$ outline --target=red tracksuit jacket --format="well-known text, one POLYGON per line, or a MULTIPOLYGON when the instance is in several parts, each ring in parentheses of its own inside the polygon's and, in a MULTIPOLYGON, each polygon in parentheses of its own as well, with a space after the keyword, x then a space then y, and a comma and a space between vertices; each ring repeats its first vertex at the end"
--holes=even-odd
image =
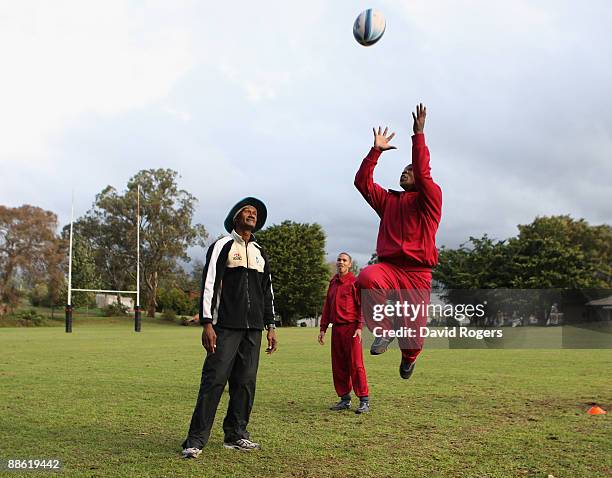
POLYGON ((331 279, 323 309, 320 325, 320 331, 326 331, 330 323, 335 324, 341 324, 359 322, 358 328, 362 328, 358 296, 355 285, 356 278, 351 271, 341 277, 337 274, 331 279))
POLYGON ((379 260, 396 264, 401 266, 431 268, 437 264, 438 254, 435 243, 435 237, 441 217, 442 197, 441 189, 433 180, 430 173, 430 157, 423 133, 413 135, 412 162, 416 191, 407 192, 403 191, 386 190, 373 181, 373 172, 381 152, 372 148, 362 163, 355 177, 355 185, 366 200, 381 218, 377 241, 377 253, 379 260))

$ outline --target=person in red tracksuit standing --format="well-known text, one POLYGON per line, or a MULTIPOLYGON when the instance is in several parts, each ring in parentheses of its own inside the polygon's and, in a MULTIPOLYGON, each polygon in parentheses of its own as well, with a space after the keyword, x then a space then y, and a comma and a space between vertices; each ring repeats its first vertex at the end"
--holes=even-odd
POLYGON ((369 404, 368 387, 362 352, 361 339, 362 325, 358 297, 355 285, 356 278, 350 270, 352 263, 351 255, 343 251, 338 256, 336 264, 337 274, 331 279, 323 309, 318 340, 320 344, 324 346, 324 339, 329 324, 333 324, 332 329, 331 351, 332 357, 332 371, 335 390, 341 401, 330 408, 337 411, 351 409, 351 389, 359 397, 360 403, 355 412, 359 414, 369 412, 369 404))
POLYGON ((389 128, 374 130, 374 145, 362 163, 355 177, 355 186, 380 218, 376 250, 379 262, 362 269, 356 283, 362 303, 362 311, 368 327, 376 337, 370 351, 374 356, 385 352, 393 337, 381 333, 390 330, 412 329, 417 335, 411 338, 402 337, 398 339, 402 355, 400 366, 400 376, 406 380, 412 375, 416 359, 422 349, 423 339, 419 332, 426 323, 427 316, 424 310, 428 304, 431 287, 431 269, 437 264, 438 256, 435 241, 435 236, 441 219, 442 199, 441 189, 433 180, 430 173, 430 157, 423 133, 427 109, 421 103, 413 113, 412 164, 405 167, 400 177, 402 191, 386 190, 372 180, 374 169, 382 152, 396 148, 388 143, 396 133, 386 134, 389 128), (376 317, 374 307, 383 304, 393 305, 393 302, 403 303, 422 304, 420 311, 412 316, 397 312, 389 318, 382 314, 376 317))

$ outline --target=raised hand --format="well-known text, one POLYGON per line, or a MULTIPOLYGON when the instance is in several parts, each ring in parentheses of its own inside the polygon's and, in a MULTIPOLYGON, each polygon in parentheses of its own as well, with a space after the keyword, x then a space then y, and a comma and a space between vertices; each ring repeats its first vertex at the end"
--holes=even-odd
POLYGON ((416 113, 412 112, 413 119, 414 121, 413 126, 413 130, 414 134, 418 134, 423 133, 425 123, 426 115, 426 107, 420 103, 416 108, 416 113))
POLYGON ((373 128, 374 138, 374 148, 379 150, 384 151, 392 149, 397 149, 396 147, 389 144, 389 141, 395 136, 394 132, 387 136, 388 128, 386 126, 383 133, 380 125, 377 132, 375 128, 373 128))

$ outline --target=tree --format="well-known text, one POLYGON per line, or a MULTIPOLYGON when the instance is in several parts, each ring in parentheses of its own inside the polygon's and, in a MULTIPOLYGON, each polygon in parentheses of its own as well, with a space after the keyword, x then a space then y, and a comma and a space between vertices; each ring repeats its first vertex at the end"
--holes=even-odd
POLYGON ((438 267, 434 270, 434 278, 449 288, 462 289, 518 288, 529 289, 540 288, 612 288, 612 229, 609 225, 591 226, 583 219, 575 220, 568 216, 538 217, 530 224, 518 226, 519 236, 502 241, 493 241, 485 235, 480 239, 471 237, 467 244, 463 244, 456 250, 441 248, 438 267))
POLYGON ((434 271, 433 278, 449 289, 489 289, 510 287, 512 278, 510 268, 511 254, 506 241, 494 241, 485 234, 482 238, 470 237, 468 241, 460 245, 458 249, 447 249, 443 246, 439 252, 439 263, 434 271))
POLYGON ((193 245, 204 245, 207 235, 205 228, 199 224, 192 225, 196 198, 185 190, 179 189, 176 182, 177 173, 169 169, 141 170, 128 181, 127 188, 122 194, 110 185, 97 195, 93 208, 79 221, 78 230, 89 243, 94 253, 95 262, 104 283, 118 290, 133 289, 136 281, 137 189, 140 184, 140 207, 141 273, 144 300, 148 316, 153 318, 157 305, 157 291, 162 277, 176 270, 179 261, 190 261, 186 250, 193 245))
POLYGON ((444 286, 444 295, 453 303, 472 303, 477 300, 481 301, 485 295, 490 311, 510 309, 528 313, 534 312, 534 303, 541 316, 543 310, 549 310, 552 303, 564 300, 567 295, 558 289, 612 289, 612 229, 609 225, 591 226, 583 219, 575 220, 567 216, 537 217, 531 224, 518 226, 519 232, 518 236, 502 241, 494 241, 485 234, 481 239, 470 237, 469 242, 456 249, 440 249, 439 263, 433 274, 434 279, 444 286), (530 289, 534 292, 514 293, 508 289, 530 289), (490 294, 475 292, 480 289, 491 289, 490 294))
POLYGON ((191 291, 199 291, 201 287, 202 278, 203 272, 205 266, 204 262, 200 259, 196 259, 193 264, 192 269, 189 275, 189 279, 188 286, 191 291))
POLYGON ((325 235, 320 225, 285 221, 278 225, 273 225, 257 233, 257 240, 264 248, 270 261, 275 299, 275 308, 285 324, 294 325, 298 318, 317 315, 321 310, 329 278, 329 270, 325 260, 325 235))
POLYGON ((44 266, 44 271, 42 280, 46 282, 47 290, 47 294, 44 301, 44 305, 52 308, 52 315, 53 317, 54 307, 58 305, 65 305, 65 301, 61 301, 63 291, 66 290, 66 277, 68 262, 67 257, 68 247, 68 243, 58 236, 49 246, 43 262, 44 266))
POLYGON ((531 224, 518 226, 519 236, 508 241, 513 257, 512 286, 519 288, 570 288, 574 289, 595 288, 612 288, 612 229, 609 225, 591 226, 583 219, 575 220, 568 215, 563 216, 537 217, 531 224))
POLYGON ((194 315, 197 311, 198 307, 198 303, 190 298, 189 293, 177 287, 171 287, 167 288, 160 285, 158 296, 158 311, 172 311, 180 315, 194 315))
MULTIPOLYGON (((102 288, 102 280, 100 271, 96 263, 91 241, 89 241, 83 232, 84 229, 81 223, 77 221, 74 225, 72 252, 72 287, 83 289, 98 289, 102 288)), ((94 294, 85 292, 73 292, 71 296, 71 305, 75 307, 81 307, 94 302, 94 294)), ((67 304, 67 291, 68 285, 63 275, 57 294, 63 303, 67 304)), ((70 234, 70 225, 65 225, 62 231, 62 238, 65 244, 69 244, 70 234)), ((52 302, 58 304, 58 299, 52 302)))
POLYGON ((542 318, 546 317, 553 303, 582 303, 609 295, 609 291, 601 290, 612 288, 612 229, 609 225, 591 226, 583 219, 576 220, 567 215, 562 216, 538 217, 529 225, 518 225, 519 235, 509 241, 509 247, 512 251, 513 259, 513 271, 512 287, 524 289, 540 289, 537 304, 537 310, 542 318))
POLYGON ((14 309, 21 295, 15 283, 18 279, 32 287, 37 283, 45 283, 51 278, 50 286, 54 288, 61 273, 62 244, 56 234, 57 224, 57 216, 52 212, 28 204, 14 208, 0 206, 0 303, 5 303, 8 310, 14 309))
MULTIPOLYGON (((98 288, 118 290, 133 290, 135 285, 135 263, 136 241, 134 237, 136 218, 135 212, 131 224, 123 218, 117 217, 116 212, 109 213, 99 206, 99 198, 105 194, 115 192, 109 185, 97 197, 93 208, 83 217, 74 222, 73 230, 73 286, 80 288, 98 288)), ((66 233, 69 226, 65 226, 66 233)))
POLYGON ((198 312, 199 304, 199 294, 204 264, 199 259, 194 262, 192 270, 188 272, 182 267, 178 266, 172 273, 166 274, 162 277, 158 288, 157 305, 157 311, 159 312, 171 310, 180 315, 194 315, 198 312))
POLYGON ((475 304, 487 302, 488 313, 494 313, 506 305, 508 294, 498 294, 495 289, 501 288, 506 289, 511 286, 510 260, 510 251, 507 245, 507 241, 494 241, 485 234, 482 238, 470 237, 467 243, 461 244, 458 249, 447 249, 442 247, 439 254, 439 265, 433 272, 433 282, 443 286, 441 292, 443 297, 453 304, 475 304), (481 290, 486 289, 486 294, 481 290))

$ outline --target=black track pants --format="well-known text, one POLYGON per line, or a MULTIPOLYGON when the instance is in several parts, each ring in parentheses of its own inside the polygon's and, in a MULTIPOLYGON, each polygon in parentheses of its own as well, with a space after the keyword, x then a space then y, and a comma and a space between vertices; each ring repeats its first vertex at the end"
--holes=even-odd
POLYGON ((217 335, 216 350, 215 354, 207 354, 203 367, 200 388, 196 405, 193 414, 187 439, 182 444, 183 448, 203 448, 208 441, 218 405, 225 386, 229 381, 229 395, 230 399, 226 416, 223 423, 225 441, 233 441, 243 438, 249 438, 247 427, 254 400, 262 331, 251 329, 231 329, 214 327, 217 335))

